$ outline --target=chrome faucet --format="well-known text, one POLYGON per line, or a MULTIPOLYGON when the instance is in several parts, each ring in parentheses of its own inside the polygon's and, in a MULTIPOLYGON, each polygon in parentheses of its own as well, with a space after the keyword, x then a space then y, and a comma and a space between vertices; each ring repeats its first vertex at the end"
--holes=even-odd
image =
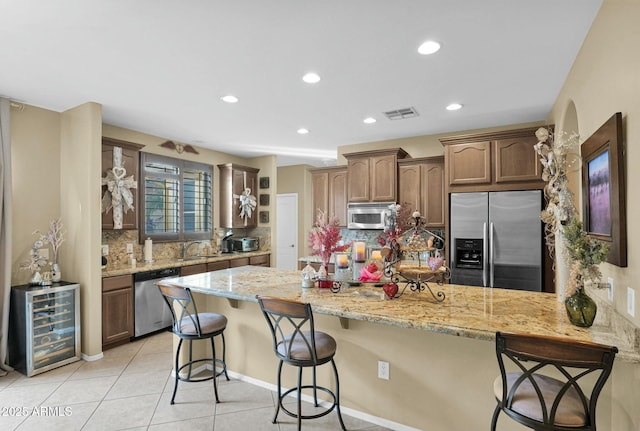
POLYGON ((182 243, 182 249, 181 247, 182 252, 181 255, 182 255, 181 259, 186 259, 188 255, 188 251, 192 245, 193 246, 195 244, 199 244, 202 242, 200 241, 196 241, 188 242, 186 241, 182 243))

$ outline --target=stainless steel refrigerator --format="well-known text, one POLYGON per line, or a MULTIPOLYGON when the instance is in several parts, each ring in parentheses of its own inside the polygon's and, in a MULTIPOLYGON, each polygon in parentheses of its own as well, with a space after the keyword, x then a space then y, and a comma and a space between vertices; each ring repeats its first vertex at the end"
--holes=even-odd
POLYGON ((450 194, 451 282, 457 284, 536 291, 542 291, 543 275, 543 226, 540 216, 543 203, 542 190, 524 191, 454 193, 450 194))

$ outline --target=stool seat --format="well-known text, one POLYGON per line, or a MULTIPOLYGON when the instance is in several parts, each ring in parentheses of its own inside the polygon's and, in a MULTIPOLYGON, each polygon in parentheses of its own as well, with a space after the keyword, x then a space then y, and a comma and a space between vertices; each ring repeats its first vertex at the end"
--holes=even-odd
POLYGON ((201 336, 205 336, 209 334, 218 332, 222 330, 226 329, 227 318, 219 313, 198 313, 198 318, 194 320, 193 316, 187 316, 181 319, 179 324, 180 332, 185 335, 191 335, 198 336, 198 329, 196 326, 195 322, 199 321, 200 325, 201 336))
MULTIPOLYGON (((577 427, 584 426, 587 422, 583 406, 576 388, 570 387, 559 404, 553 425, 568 427, 577 427)), ((542 407, 534 386, 529 380, 525 380, 517 388, 512 399, 511 410, 522 415, 543 423, 542 407)), ((539 387, 546 406, 551 406, 557 395, 564 386, 564 382, 545 375, 535 375, 533 378, 539 387)), ((506 372, 507 393, 509 393, 518 379, 525 375, 519 372, 506 372)), ((502 379, 499 375, 494 382, 494 393, 498 401, 502 401, 502 379)))
MULTIPOLYGON (((310 331, 302 331, 302 336, 298 333, 294 336, 290 334, 284 337, 283 341, 278 344, 277 349, 278 355, 284 358, 289 354, 288 360, 309 361, 313 360, 310 350, 305 340, 311 340, 311 335, 310 331), (291 341, 293 337, 293 343, 291 341)), ((334 338, 323 332, 315 331, 315 345, 317 361, 322 362, 330 359, 335 355, 337 344, 334 338)))

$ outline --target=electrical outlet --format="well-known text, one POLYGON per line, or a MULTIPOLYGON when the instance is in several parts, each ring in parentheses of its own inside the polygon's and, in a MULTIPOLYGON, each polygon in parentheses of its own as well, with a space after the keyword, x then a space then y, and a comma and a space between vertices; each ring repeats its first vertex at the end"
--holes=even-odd
POLYGON ((126 251, 129 255, 129 253, 133 253, 133 243, 127 243, 126 246, 126 251))
POLYGON ((633 317, 635 316, 635 290, 629 287, 627 287, 627 313, 633 317))
POLYGON ((613 301, 613 297, 614 293, 613 294, 614 288, 614 283, 613 278, 609 277, 608 278, 607 280, 608 284, 608 299, 609 301, 613 301))
POLYGON ((109 248, 108 244, 102 244, 101 247, 101 254, 104 256, 108 256, 109 254, 109 248))
POLYGON ((378 361, 378 378, 386 380, 389 380, 389 376, 390 368, 389 363, 385 361, 378 361))
POLYGON ((36 252, 38 252, 38 256, 44 259, 49 260, 49 249, 47 248, 41 248, 36 252))

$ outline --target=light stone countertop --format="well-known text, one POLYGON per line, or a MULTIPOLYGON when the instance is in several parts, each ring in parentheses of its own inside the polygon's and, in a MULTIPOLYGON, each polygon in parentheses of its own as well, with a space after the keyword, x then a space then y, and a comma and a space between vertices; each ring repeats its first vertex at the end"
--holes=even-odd
POLYGON ((129 264, 117 265, 108 265, 106 269, 102 270, 102 278, 123 275, 135 274, 141 272, 170 268, 181 267, 206 263, 216 262, 271 254, 271 251, 256 251, 252 252, 243 252, 223 253, 213 256, 191 256, 186 259, 162 259, 156 260, 151 263, 146 263, 143 261, 138 261, 134 269, 129 264))
POLYGON ((343 287, 339 293, 332 293, 330 289, 310 288, 301 288, 301 271, 263 267, 247 266, 236 268, 162 280, 162 282, 188 287, 193 291, 238 300, 257 302, 255 296, 259 294, 287 298, 310 303, 314 312, 349 319, 360 320, 406 328, 412 328, 446 334, 484 340, 494 340, 496 331, 529 333, 552 336, 558 336, 616 346, 619 350, 618 359, 627 362, 640 363, 639 328, 618 319, 617 313, 611 309, 598 311, 604 317, 590 328, 582 328, 572 325, 568 320, 563 303, 558 302, 555 294, 448 284, 440 286, 429 283, 433 291, 443 291, 447 298, 441 303, 436 303, 428 292, 412 292, 407 288, 401 297, 391 300, 386 299, 382 288, 364 284, 357 287, 343 287))

